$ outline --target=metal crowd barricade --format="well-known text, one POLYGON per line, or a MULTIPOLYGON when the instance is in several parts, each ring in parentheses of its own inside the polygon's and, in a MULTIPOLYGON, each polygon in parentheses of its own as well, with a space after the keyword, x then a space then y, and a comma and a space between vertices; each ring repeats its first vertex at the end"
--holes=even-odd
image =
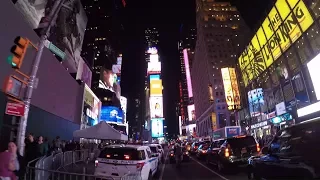
POLYGON ((125 175, 121 177, 103 177, 87 174, 72 173, 60 171, 43 169, 38 168, 34 167, 27 167, 28 176, 25 176, 25 180, 141 180, 141 176, 140 172, 136 173, 130 173, 125 175), (37 172, 41 172, 41 174, 46 174, 49 176, 47 177, 34 178, 36 177, 32 175, 33 173, 37 171, 37 172))
POLYGON ((73 151, 68 151, 64 153, 63 158, 63 166, 67 166, 72 164, 73 162, 73 151))

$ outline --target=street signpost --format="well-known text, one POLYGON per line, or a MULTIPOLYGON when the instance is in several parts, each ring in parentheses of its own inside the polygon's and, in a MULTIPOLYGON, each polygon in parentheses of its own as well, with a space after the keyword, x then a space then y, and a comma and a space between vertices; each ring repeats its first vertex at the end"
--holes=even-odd
POLYGON ((6 106, 5 114, 11 115, 14 116, 23 116, 25 111, 25 105, 21 103, 12 102, 8 102, 6 106))
POLYGON ((60 49, 51 42, 48 40, 46 40, 44 44, 45 46, 46 47, 53 53, 59 57, 63 60, 64 60, 66 55, 65 52, 60 49))

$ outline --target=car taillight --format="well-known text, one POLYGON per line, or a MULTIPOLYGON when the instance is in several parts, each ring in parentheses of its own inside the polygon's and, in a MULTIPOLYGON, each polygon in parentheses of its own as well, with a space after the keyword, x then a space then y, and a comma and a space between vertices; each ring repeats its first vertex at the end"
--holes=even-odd
POLYGON ((261 148, 260 150, 260 145, 258 144, 256 144, 257 152, 260 152, 261 148))
POLYGON ((106 157, 109 158, 112 156, 108 154, 107 153, 106 157))
POLYGON ((195 146, 194 145, 194 149, 197 149, 199 147, 195 146))
POLYGON ((229 149, 227 147, 225 150, 225 157, 229 157, 230 156, 229 149))
POLYGON ((124 155, 124 158, 127 160, 131 159, 130 158, 130 156, 128 155, 124 155))
POLYGON ((98 160, 95 160, 95 167, 97 167, 99 163, 98 160))
POLYGON ((203 150, 200 152, 204 153, 207 153, 207 150, 203 150))
POLYGON ((136 166, 138 170, 141 170, 143 167, 145 163, 143 162, 139 163, 138 162, 136 166))
POLYGON ((174 156, 174 154, 170 154, 170 156, 174 156))

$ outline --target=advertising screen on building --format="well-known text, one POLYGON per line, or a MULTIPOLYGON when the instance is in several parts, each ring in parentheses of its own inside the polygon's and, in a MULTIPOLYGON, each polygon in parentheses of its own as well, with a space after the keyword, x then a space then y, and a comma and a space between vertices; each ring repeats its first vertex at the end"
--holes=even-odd
POLYGON ((160 80, 160 75, 158 74, 156 75, 150 75, 149 79, 150 77, 150 81, 155 80, 160 80))
POLYGON ((150 97, 150 110, 151 118, 163 118, 163 97, 161 96, 159 97, 150 97))
POLYGON ((127 106, 127 98, 123 96, 120 96, 120 100, 121 108, 123 112, 123 118, 124 116, 123 122, 126 122, 126 118, 127 106))
POLYGON ((158 52, 156 48, 157 47, 150 47, 147 51, 147 53, 152 54, 157 54, 158 52))
POLYGON ((317 56, 310 61, 307 65, 310 75, 314 89, 315 94, 317 98, 317 100, 320 100, 320 82, 318 78, 320 77, 320 72, 318 67, 320 67, 320 54, 317 55, 317 56))
POLYGON ((226 100, 228 107, 229 110, 240 109, 240 96, 239 89, 236 76, 235 69, 236 68, 222 68, 221 70, 224 88, 226 100))
POLYGON ((161 72, 161 62, 150 62, 149 61, 147 70, 148 74, 160 74, 161 72))
POLYGON ((151 133, 153 138, 163 137, 163 120, 165 119, 161 118, 157 118, 155 119, 151 119, 151 133))
POLYGON ((150 82, 150 96, 162 96, 162 80, 153 80, 151 81, 150 82))
POLYGON ((110 122, 119 123, 123 124, 124 123, 123 120, 123 111, 117 107, 111 106, 102 106, 101 109, 101 113, 100 120, 103 121, 110 122))
POLYGON ((212 126, 212 130, 215 130, 213 131, 217 130, 217 122, 216 113, 212 112, 211 115, 212 126))
POLYGON ((247 86, 249 81, 253 80, 255 78, 259 75, 275 61, 280 57, 281 53, 288 49, 290 46, 290 38, 293 44, 312 24, 313 20, 306 6, 303 1, 294 0, 290 1, 282 0, 277 0, 276 5, 272 8, 267 17, 259 28, 249 44, 244 51, 240 56, 238 60, 242 74, 245 85, 247 86), (300 25, 302 32, 300 30, 299 25, 300 25))
POLYGON ((188 54, 187 49, 184 49, 183 52, 184 58, 185 68, 187 83, 188 90, 188 94, 189 98, 192 97, 193 97, 192 85, 191 80, 190 70, 189 63, 188 54))
POLYGON ((121 64, 119 65, 113 65, 112 68, 113 73, 117 74, 118 76, 121 75, 121 64))
POLYGON ((261 107, 263 107, 265 102, 264 101, 264 95, 263 90, 262 88, 259 88, 252 90, 248 92, 249 109, 250 111, 251 116, 253 116, 260 115, 261 109, 261 107))
POLYGON ((189 121, 193 121, 196 120, 195 111, 195 105, 194 104, 192 105, 188 105, 187 107, 188 113, 189 121))
POLYGON ((150 63, 154 63, 159 62, 159 55, 157 54, 151 54, 150 57, 150 63))

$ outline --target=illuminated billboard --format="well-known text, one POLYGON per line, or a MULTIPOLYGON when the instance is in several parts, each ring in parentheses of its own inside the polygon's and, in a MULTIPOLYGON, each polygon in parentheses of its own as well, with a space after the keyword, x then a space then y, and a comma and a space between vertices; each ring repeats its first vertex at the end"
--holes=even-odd
POLYGON ((163 100, 162 96, 158 96, 160 97, 150 97, 150 113, 151 118, 163 118, 163 100))
POLYGON ((236 76, 235 69, 236 68, 222 68, 221 70, 224 88, 226 100, 228 107, 229 110, 240 109, 240 96, 239 89, 236 76))
POLYGON ((150 47, 147 51, 147 53, 152 54, 157 54, 158 52, 156 48, 157 47, 150 47))
POLYGON ((320 81, 316 78, 319 78, 320 74, 318 67, 319 67, 320 63, 319 64, 320 58, 320 54, 317 55, 317 56, 310 61, 307 65, 310 75, 311 79, 313 84, 314 90, 317 100, 320 100, 320 81))
POLYGON ((121 108, 123 112, 124 116, 124 122, 126 122, 126 118, 127 104, 127 98, 123 96, 120 96, 120 100, 121 108))
POLYGON ((160 80, 160 75, 158 74, 154 75, 150 75, 149 79, 150 77, 150 81, 155 80, 160 80))
POLYGON ((150 63, 160 62, 159 61, 159 55, 157 54, 151 54, 150 57, 150 63))
POLYGON ((113 73, 117 75, 121 75, 121 64, 119 65, 113 65, 112 68, 113 73))
POLYGON ((123 120, 123 111, 117 107, 113 106, 102 106, 101 108, 101 112, 100 121, 112 122, 116 123, 120 123, 120 124, 124 123, 123 120))
POLYGON ((160 79, 158 80, 151 80, 150 83, 150 96, 162 96, 162 80, 160 79))
POLYGON ((293 44, 312 24, 313 20, 306 6, 303 1, 293 0, 288 1, 284 0, 277 0, 276 4, 271 10, 268 15, 256 33, 253 37, 251 41, 244 51, 240 56, 238 60, 242 75, 246 87, 248 83, 259 75, 275 61, 280 57, 281 53, 288 49, 290 46, 290 38, 293 44), (300 30, 299 25, 300 25, 302 32, 300 30))
POLYGON ((147 67, 148 74, 160 74, 161 72, 161 62, 149 62, 148 65, 148 69, 147 67))
POLYGON ((163 120, 165 119, 161 118, 154 118, 156 119, 151 119, 151 134, 153 138, 163 137, 163 120))
POLYGON ((252 90, 248 92, 248 96, 249 108, 251 116, 255 116, 260 115, 261 111, 261 107, 265 106, 264 105, 264 93, 262 88, 259 88, 252 90))
POLYGON ((184 49, 183 52, 184 58, 185 68, 187 83, 188 91, 188 95, 189 97, 193 97, 192 87, 191 80, 190 69, 189 65, 188 54, 187 49, 184 49))
POLYGON ((213 131, 217 130, 217 122, 216 113, 212 112, 211 116, 212 126, 212 130, 215 130, 213 131))
POLYGON ((189 121, 193 121, 196 120, 195 111, 195 105, 194 104, 192 105, 188 105, 187 107, 188 113, 189 121))

